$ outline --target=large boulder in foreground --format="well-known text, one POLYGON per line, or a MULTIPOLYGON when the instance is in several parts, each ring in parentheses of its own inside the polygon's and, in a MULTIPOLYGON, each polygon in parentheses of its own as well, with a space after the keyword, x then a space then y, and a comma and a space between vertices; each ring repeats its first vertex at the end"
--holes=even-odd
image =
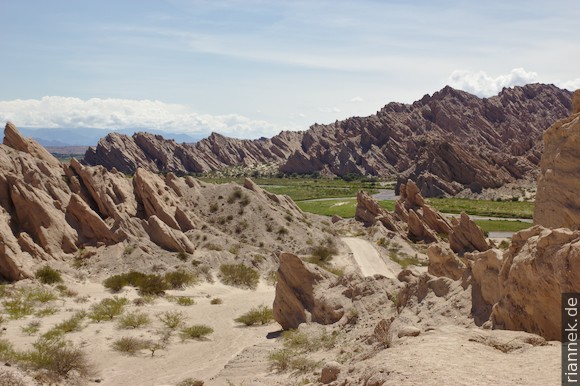
POLYGON ((274 318, 285 330, 297 328, 303 322, 314 322, 322 324, 331 324, 340 320, 344 314, 346 298, 339 294, 317 290, 317 287, 323 283, 335 278, 334 275, 314 265, 303 262, 299 257, 291 253, 280 253, 280 265, 277 273, 278 277, 276 288, 276 293, 273 305, 274 318))
POLYGON ((580 90, 574 93, 573 106, 573 114, 569 117, 555 123, 543 134, 544 150, 540 164, 541 173, 538 182, 534 218, 534 223, 540 225, 551 228, 557 228, 562 227, 576 230, 580 228, 580 196, 578 192, 580 187, 580 90))
POLYGON ((580 292, 580 232, 567 229, 548 229, 538 225, 514 234, 509 251, 504 254, 502 267, 499 273, 500 293, 500 300, 493 306, 492 319, 496 327, 515 330, 522 330, 540 335, 549 340, 559 340, 561 320, 561 293, 570 292, 580 292))

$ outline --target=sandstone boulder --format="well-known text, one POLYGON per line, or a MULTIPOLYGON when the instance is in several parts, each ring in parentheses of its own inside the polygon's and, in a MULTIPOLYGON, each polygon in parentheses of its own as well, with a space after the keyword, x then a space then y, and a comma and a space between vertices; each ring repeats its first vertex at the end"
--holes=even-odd
POLYGON ((170 251, 193 253, 195 249, 194 245, 191 242, 180 230, 173 229, 163 222, 156 216, 154 215, 149 217, 147 224, 148 224, 147 231, 149 236, 152 241, 161 247, 170 251))
POLYGON ((13 123, 8 122, 5 127, 3 144, 7 146, 30 155, 35 158, 43 161, 47 166, 60 169, 61 165, 59 161, 42 146, 32 140, 24 138, 13 123))
POLYGON ((323 282, 335 279, 334 275, 314 265, 303 262, 299 257, 290 253, 280 253, 280 265, 277 272, 278 278, 273 306, 274 318, 285 330, 297 328, 303 322, 314 322, 322 324, 331 324, 340 320, 345 313, 345 305, 348 300, 341 295, 330 292, 320 291, 316 288, 323 282))
POLYGON ((73 193, 66 210, 66 220, 73 228, 77 230, 79 241, 84 244, 88 244, 95 245, 99 242, 109 245, 113 244, 119 241, 107 225, 81 198, 81 197, 73 193))
POLYGON ((463 261, 448 247, 442 243, 430 245, 427 250, 427 254, 429 259, 428 272, 432 275, 440 277, 447 277, 456 280, 460 279, 462 277, 465 270, 467 268, 463 261))
POLYGON ((490 247, 486 240, 483 232, 479 226, 469 218, 468 214, 461 213, 459 221, 455 222, 452 226, 452 230, 449 236, 449 243, 452 250, 462 256, 465 252, 482 251, 487 251, 490 247))
POLYGON ((515 330, 522 330, 540 335, 549 340, 560 340, 561 292, 580 292, 580 232, 566 229, 549 229, 539 226, 535 226, 529 229, 521 231, 512 236, 512 245, 503 258, 504 262, 499 274, 500 290, 500 300, 493 306, 492 321, 496 327, 515 330))

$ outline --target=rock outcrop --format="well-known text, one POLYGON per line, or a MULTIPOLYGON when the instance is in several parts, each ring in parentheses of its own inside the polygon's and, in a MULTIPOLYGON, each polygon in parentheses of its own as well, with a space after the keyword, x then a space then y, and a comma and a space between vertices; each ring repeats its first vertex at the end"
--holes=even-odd
POLYGON ((400 176, 399 186, 409 179, 415 180, 423 196, 454 195, 464 190, 479 192, 485 188, 497 188, 508 182, 535 175, 541 152, 541 134, 551 123, 568 115, 571 107, 570 92, 551 85, 534 84, 502 90, 498 96, 482 99, 462 91, 447 87, 412 104, 390 103, 374 115, 367 117, 355 117, 325 125, 314 124, 306 132, 283 132, 269 139, 243 140, 227 138, 215 133, 195 144, 178 144, 150 134, 138 133, 130 137, 111 133, 85 154, 85 162, 91 165, 100 165, 126 173, 134 173, 138 167, 151 171, 205 172, 235 165, 249 166, 271 162, 279 164, 280 170, 286 173, 319 173, 343 176, 350 173, 379 176, 400 176))
POLYGON ((319 242, 327 237, 319 228, 309 226, 305 229, 305 215, 290 198, 267 193, 248 180, 245 189, 234 184, 209 186, 191 177, 178 177, 171 173, 163 176, 138 168, 133 178, 113 169, 109 172, 104 166, 84 166, 74 159, 67 165, 62 165, 34 141, 23 138, 13 124, 7 123, 4 143, 0 147, 0 277, 11 281, 31 277, 37 264, 86 258, 98 254, 100 267, 107 262, 119 261, 124 266, 131 266, 131 251, 138 250, 148 256, 176 256, 175 252, 193 254, 197 251, 197 241, 213 237, 221 245, 235 245, 240 248, 253 244, 279 251, 283 245, 292 250, 298 250, 306 248, 289 235, 305 234, 319 242), (268 237, 272 229, 283 229, 285 233, 268 237), (205 228, 204 236, 194 237, 193 232, 205 228), (287 222, 289 214, 298 221, 287 222))
POLYGON ((541 159, 534 215, 534 223, 540 225, 551 228, 563 227, 576 230, 580 228, 580 197, 577 193, 580 186, 580 128, 580 89, 574 95, 574 109, 572 115, 553 124, 544 134, 544 151, 541 159))
POLYGON ((303 322, 316 322, 322 324, 331 324, 340 320, 346 311, 345 306, 347 299, 339 294, 335 294, 321 290, 322 282, 329 281, 336 276, 316 266, 304 262, 294 254, 282 252, 279 258, 280 262, 276 287, 276 294, 273 305, 274 319, 285 329, 296 329, 303 322))
MULTIPOLYGON (((492 318, 495 326, 507 329, 522 330, 538 334, 549 340, 560 340, 561 294, 567 292, 580 292, 580 232, 566 229, 549 229, 539 226, 535 226, 529 229, 518 232, 512 238, 512 245, 503 258, 503 264, 499 273, 500 299, 493 307, 492 318)), ((494 299, 497 295, 492 291, 487 291, 494 299)))
POLYGON ((485 238, 485 236, 482 230, 476 223, 472 221, 466 213, 461 213, 459 220, 453 218, 451 231, 449 234, 449 243, 452 250, 462 256, 465 252, 482 251, 487 251, 490 247, 485 238))

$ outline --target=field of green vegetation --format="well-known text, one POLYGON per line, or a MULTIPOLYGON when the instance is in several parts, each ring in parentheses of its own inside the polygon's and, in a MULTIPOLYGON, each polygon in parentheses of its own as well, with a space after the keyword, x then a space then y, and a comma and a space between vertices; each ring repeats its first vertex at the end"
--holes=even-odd
MULTIPOLYGON (((372 194, 378 192, 379 183, 374 181, 362 180, 346 181, 342 179, 318 178, 296 178, 288 177, 286 178, 251 178, 255 183, 264 189, 275 194, 285 194, 291 197, 295 201, 299 201, 324 198, 351 197, 356 196, 357 192, 362 189, 372 194)), ((218 184, 232 182, 243 184, 244 178, 213 178, 201 177, 199 179, 205 182, 218 184)))
POLYGON ((434 198, 426 200, 435 208, 444 213, 460 213, 463 211, 470 215, 509 218, 524 218, 529 219, 533 218, 533 202, 505 201, 474 200, 454 198, 434 198))
MULTIPOLYGON (((352 218, 355 214, 357 192, 362 189, 372 194, 377 193, 379 188, 385 188, 385 184, 376 181, 360 180, 347 181, 340 179, 288 177, 284 178, 253 178, 254 182, 267 191, 277 194, 285 194, 291 197, 303 211, 326 216, 338 215, 344 218, 352 218)), ((465 212, 470 215, 505 218, 516 218, 529 219, 533 217, 533 202, 472 200, 455 198, 428 199, 429 204, 441 212, 455 214, 465 212)), ((507 232, 515 232, 530 227, 530 223, 519 221, 497 220, 477 220, 476 223, 486 232, 498 231, 507 232)), ((210 183, 220 183, 235 182, 243 185, 244 178, 207 178, 202 177, 201 180, 210 183)), ((394 210, 395 201, 383 200, 378 203, 384 208, 390 211, 394 210)), ((392 184, 386 188, 392 188, 392 184)))

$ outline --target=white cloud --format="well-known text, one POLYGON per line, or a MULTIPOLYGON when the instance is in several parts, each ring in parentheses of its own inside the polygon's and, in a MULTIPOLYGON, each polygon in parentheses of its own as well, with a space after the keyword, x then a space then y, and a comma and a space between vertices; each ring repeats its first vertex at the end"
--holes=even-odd
POLYGON ((556 83, 559 87, 564 88, 571 91, 576 91, 574 90, 580 89, 580 78, 576 78, 576 79, 570 81, 564 82, 556 82, 556 83))
POLYGON ((503 87, 522 86, 531 83, 537 82, 538 74, 534 72, 529 72, 521 68, 515 68, 508 74, 495 77, 489 76, 485 71, 473 72, 462 70, 457 70, 452 73, 448 80, 450 86, 476 95, 482 97, 488 97, 498 94, 503 87))
POLYGON ((71 97, 47 96, 39 99, 0 101, 0 121, 11 121, 18 126, 32 128, 64 128, 153 129, 179 133, 199 133, 208 134, 213 131, 239 138, 256 138, 262 136, 271 136, 286 128, 276 126, 268 122, 260 120, 254 120, 238 114, 220 115, 198 114, 185 105, 167 103, 149 100, 108 99, 94 98, 86 100, 71 97))
POLYGON ((364 99, 363 98, 359 96, 356 96, 352 98, 349 100, 352 102, 358 103, 361 102, 364 102, 364 99))
POLYGON ((320 112, 329 113, 337 113, 341 112, 340 108, 339 108, 335 106, 331 107, 320 107, 319 110, 320 112))

